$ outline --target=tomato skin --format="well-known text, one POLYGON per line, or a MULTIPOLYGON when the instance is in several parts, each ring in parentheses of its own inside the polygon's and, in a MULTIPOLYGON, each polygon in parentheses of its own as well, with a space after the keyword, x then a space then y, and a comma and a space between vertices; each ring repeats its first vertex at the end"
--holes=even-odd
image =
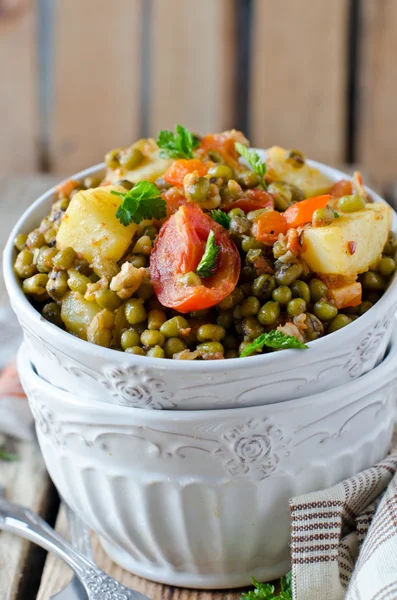
POLYGON ((185 176, 189 173, 197 171, 199 176, 203 176, 206 175, 211 164, 205 163, 198 159, 179 159, 174 161, 163 175, 164 180, 171 185, 183 188, 183 181, 185 176))
POLYGON ((247 214, 249 212, 264 208, 274 209, 274 200, 271 194, 263 190, 255 190, 247 190, 244 197, 237 200, 226 206, 221 208, 224 212, 228 212, 235 208, 239 208, 247 214))
POLYGON ((240 274, 241 264, 239 252, 226 230, 207 215, 196 205, 192 203, 180 207, 177 212, 166 221, 161 228, 151 255, 150 268, 150 274, 156 296, 164 306, 175 309, 182 313, 209 308, 215 305, 231 293, 236 285, 240 274), (202 257, 210 229, 214 232, 216 243, 221 249, 218 255, 216 272, 210 277, 202 280, 203 284, 196 286, 187 286, 180 281, 180 276, 190 272, 195 271, 202 257))

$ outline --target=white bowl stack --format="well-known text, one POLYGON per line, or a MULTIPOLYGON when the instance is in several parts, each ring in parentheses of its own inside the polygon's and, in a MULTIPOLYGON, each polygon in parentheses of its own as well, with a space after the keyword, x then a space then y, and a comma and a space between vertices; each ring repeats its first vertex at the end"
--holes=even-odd
MULTIPOLYGON (((50 474, 61 495, 88 525, 98 533, 106 550, 115 561, 138 575, 169 584, 202 588, 236 587, 249 584, 251 575, 266 581, 284 574, 289 569, 289 498, 335 484, 384 458, 392 437, 397 389, 397 335, 390 343, 397 300, 397 278, 376 305, 346 328, 310 343, 308 351, 289 350, 261 356, 212 362, 176 361, 135 356, 88 344, 46 322, 24 297, 13 271, 13 240, 18 233, 30 231, 49 211, 53 194, 51 189, 24 214, 12 233, 4 254, 4 271, 11 302, 24 331, 24 344, 18 358, 20 376, 34 414, 39 441, 50 474)), ((344 176, 339 171, 313 163, 336 181, 344 176)), ((78 179, 98 172, 102 165, 73 176, 78 179)))

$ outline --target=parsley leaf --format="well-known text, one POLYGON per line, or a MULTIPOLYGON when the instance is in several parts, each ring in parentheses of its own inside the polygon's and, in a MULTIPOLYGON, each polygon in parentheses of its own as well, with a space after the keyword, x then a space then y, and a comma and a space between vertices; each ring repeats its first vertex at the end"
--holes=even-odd
POLYGON ((215 239, 214 232, 211 230, 208 236, 205 248, 204 253, 199 264, 196 269, 196 274, 202 278, 206 278, 212 276, 216 268, 216 263, 217 257, 220 251, 220 246, 216 245, 215 239))
POLYGON ((247 345, 239 357, 244 357, 248 356, 254 352, 261 349, 265 346, 277 349, 304 349, 308 346, 293 336, 286 335, 279 330, 271 330, 270 332, 264 333, 259 336, 251 343, 247 345))
POLYGON ((0 447, 0 461, 4 461, 9 462, 17 461, 18 459, 17 455, 12 453, 7 452, 5 449, 0 447))
POLYGON ((256 151, 248 148, 240 143, 236 142, 235 147, 239 154, 246 160, 253 170, 260 176, 261 180, 261 184, 264 189, 267 189, 266 182, 265 184, 264 176, 266 172, 266 164, 262 160, 259 155, 256 151))
POLYGON ((162 149, 161 156, 165 157, 190 159, 194 158, 193 151, 200 143, 199 139, 191 132, 186 128, 181 125, 176 125, 176 134, 169 130, 164 130, 160 131, 157 141, 158 147, 162 149))
POLYGON ((333 210, 333 214, 334 218, 339 218, 340 216, 340 215, 336 210, 332 209, 333 210))
POLYGON ((211 212, 211 218, 226 229, 228 230, 230 225, 231 217, 229 217, 226 213, 219 209, 213 209, 211 212))
POLYGON ((255 589, 241 595, 241 600, 275 600, 279 597, 279 600, 292 600, 291 579, 289 573, 285 578, 281 578, 280 582, 281 586, 281 590, 278 596, 275 595, 275 587, 268 583, 260 583, 252 576, 252 581, 255 589))
POLYGON ((123 200, 116 213, 116 216, 124 226, 129 226, 132 222, 139 224, 142 220, 151 219, 163 219, 166 215, 166 203, 162 198, 159 190, 154 184, 147 181, 139 181, 131 190, 124 192, 111 191, 112 194, 122 197, 123 200))

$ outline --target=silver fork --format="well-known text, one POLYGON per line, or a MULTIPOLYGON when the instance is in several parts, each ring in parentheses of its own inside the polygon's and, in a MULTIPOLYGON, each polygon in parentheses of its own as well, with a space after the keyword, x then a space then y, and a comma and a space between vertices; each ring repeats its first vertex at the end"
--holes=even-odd
POLYGON ((46 523, 43 519, 28 508, 11 503, 4 499, 4 488, 0 485, 0 529, 21 536, 53 553, 66 562, 74 572, 80 585, 80 589, 74 590, 81 595, 76 598, 83 600, 82 591, 86 592, 86 600, 103 600, 105 593, 108 600, 149 600, 148 597, 136 591, 127 588, 105 573, 92 562, 72 546, 46 523))
MULTIPOLYGON (((66 514, 71 544, 87 558, 94 563, 94 559, 92 549, 89 530, 86 526, 76 514, 64 501, 63 505, 66 514)), ((71 581, 60 591, 51 597, 50 600, 86 600, 87 596, 79 580, 76 575, 73 575, 71 581)))

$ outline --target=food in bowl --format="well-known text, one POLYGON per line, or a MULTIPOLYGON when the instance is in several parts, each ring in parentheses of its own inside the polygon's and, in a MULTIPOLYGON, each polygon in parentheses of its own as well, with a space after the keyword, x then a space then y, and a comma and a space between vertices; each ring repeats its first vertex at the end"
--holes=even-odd
POLYGON ((35 230, 17 235, 15 269, 26 295, 47 320, 76 336, 102 346, 142 356, 191 360, 233 358, 270 352, 282 348, 305 348, 307 343, 346 326, 366 312, 382 296, 396 268, 395 257, 397 241, 391 229, 392 211, 388 204, 371 201, 358 173, 350 180, 333 181, 308 163, 300 152, 274 147, 267 151, 264 162, 242 134, 233 130, 200 138, 179 125, 175 133, 162 131, 157 140, 140 140, 128 148, 111 151, 105 158, 106 172, 102 178, 89 177, 81 181, 68 180, 58 187, 51 212, 35 230))

